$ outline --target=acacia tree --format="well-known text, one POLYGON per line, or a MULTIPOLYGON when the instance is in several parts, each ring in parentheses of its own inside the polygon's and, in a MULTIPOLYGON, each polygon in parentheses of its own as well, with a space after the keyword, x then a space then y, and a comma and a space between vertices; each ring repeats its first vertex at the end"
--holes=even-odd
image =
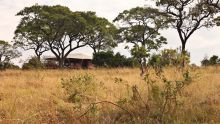
MULTIPOLYGON (((175 29, 178 33, 179 37, 181 41, 181 46, 182 55, 186 54, 186 44, 189 39, 195 31, 200 29, 204 27, 210 27, 214 25, 213 21, 214 17, 218 12, 218 8, 219 0, 154 0, 159 10, 169 15, 172 21, 170 21, 170 26, 175 29)), ((184 66, 184 61, 182 62, 183 66, 184 66)))
POLYGON ((95 12, 86 12, 88 13, 79 12, 86 20, 88 26, 89 24, 90 28, 87 39, 88 43, 89 46, 93 49, 94 53, 98 53, 101 51, 108 51, 117 46, 117 43, 115 39, 116 37, 117 28, 110 22, 107 19, 99 17, 96 16, 95 12))
POLYGON ((35 54, 40 61, 40 59, 41 55, 45 52, 49 50, 49 48, 46 43, 46 40, 42 31, 40 30, 42 25, 43 24, 40 16, 39 13, 33 11, 40 11, 41 6, 34 6, 26 9, 18 13, 17 12, 17 16, 24 16, 21 20, 15 32, 14 40, 14 44, 24 49, 25 50, 34 50, 35 54), (33 15, 29 14, 32 13, 33 15))
POLYGON ((149 52, 154 49, 156 50, 161 47, 161 45, 166 43, 166 38, 165 38, 159 33, 159 29, 160 30, 167 27, 167 20, 168 16, 165 14, 161 13, 157 10, 158 9, 137 7, 130 10, 126 10, 118 15, 114 21, 114 22, 118 22, 118 23, 120 27, 119 32, 120 32, 120 36, 119 40, 122 42, 126 41, 128 43, 132 43, 134 46, 131 52, 132 55, 137 58, 141 66, 141 74, 144 74, 144 68, 146 68, 146 57, 149 57, 149 52))
POLYGON ((73 51, 79 48, 87 45, 86 38, 87 30, 88 26, 86 25, 86 21, 79 13, 70 11, 69 8, 58 5, 56 6, 40 6, 36 5, 31 7, 27 7, 18 13, 23 16, 23 19, 27 17, 27 21, 25 21, 25 25, 27 25, 27 23, 36 23, 31 19, 36 17, 36 14, 39 18, 39 28, 36 28, 36 32, 39 33, 43 40, 49 48, 50 50, 55 56, 59 62, 59 65, 61 68, 64 67, 64 61, 67 56, 73 51))
POLYGON ((8 42, 1 40, 0 41, 0 64, 1 66, 5 64, 3 63, 9 63, 11 59, 17 58, 17 57, 21 56, 20 52, 15 49, 15 46, 10 45, 8 42))

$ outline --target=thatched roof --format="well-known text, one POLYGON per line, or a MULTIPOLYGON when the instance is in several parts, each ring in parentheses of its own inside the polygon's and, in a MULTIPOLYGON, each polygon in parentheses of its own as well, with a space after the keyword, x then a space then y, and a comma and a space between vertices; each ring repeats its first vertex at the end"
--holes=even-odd
MULTIPOLYGON (((72 59, 87 59, 92 60, 92 56, 87 55, 80 53, 72 53, 74 54, 70 54, 66 57, 69 59, 71 58, 72 59)), ((54 56, 46 56, 43 58, 48 59, 56 59, 56 57, 54 56)))

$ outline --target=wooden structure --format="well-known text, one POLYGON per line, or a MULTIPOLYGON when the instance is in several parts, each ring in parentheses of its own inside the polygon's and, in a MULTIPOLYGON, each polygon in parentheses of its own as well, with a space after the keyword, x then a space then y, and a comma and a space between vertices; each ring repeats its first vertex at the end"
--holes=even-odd
MULTIPOLYGON (((75 53, 73 54, 69 54, 65 60, 64 63, 64 67, 67 68, 74 69, 87 68, 91 68, 93 67, 92 62, 92 57, 81 53, 75 53)), ((46 67, 49 68, 58 68, 59 66, 58 59, 57 61, 56 57, 52 56, 46 56, 45 59, 46 67)))

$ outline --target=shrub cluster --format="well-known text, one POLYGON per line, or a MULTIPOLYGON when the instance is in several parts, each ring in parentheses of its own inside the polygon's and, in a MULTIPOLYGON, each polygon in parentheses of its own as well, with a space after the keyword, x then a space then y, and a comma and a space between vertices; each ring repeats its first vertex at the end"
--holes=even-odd
POLYGON ((40 59, 36 57, 32 57, 28 62, 23 64, 22 69, 43 69, 44 68, 44 64, 39 60, 40 59))
POLYGON ((93 56, 93 64, 98 67, 134 67, 138 65, 138 62, 133 58, 127 58, 123 55, 122 55, 119 53, 114 54, 112 51, 106 51, 108 52, 103 52, 95 53, 93 56))
POLYGON ((13 65, 15 64, 8 62, 4 62, 6 63, 0 63, 0 70, 11 69, 19 69, 20 67, 16 65, 13 65))
POLYGON ((185 62, 183 63, 189 64, 190 62, 190 55, 187 51, 185 55, 182 55, 180 51, 177 49, 165 49, 163 50, 158 54, 154 54, 149 58, 148 65, 151 66, 155 67, 158 66, 176 66, 181 65, 184 60, 185 62))
POLYGON ((92 96, 94 96, 97 89, 97 86, 92 75, 88 74, 84 75, 82 75, 70 77, 71 78, 61 79, 62 88, 63 87, 66 91, 66 92, 68 95, 68 100, 73 103, 81 103, 83 100, 88 99, 86 100, 91 99, 92 96))
POLYGON ((201 65, 204 66, 209 66, 216 65, 220 65, 220 58, 218 56, 214 55, 208 59, 207 57, 203 57, 205 58, 201 61, 201 65))

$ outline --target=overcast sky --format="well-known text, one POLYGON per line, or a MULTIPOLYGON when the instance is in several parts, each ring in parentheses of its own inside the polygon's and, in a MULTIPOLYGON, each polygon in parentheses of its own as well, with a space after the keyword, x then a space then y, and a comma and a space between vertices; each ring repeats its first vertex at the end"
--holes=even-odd
MULTIPOLYGON (((20 20, 20 17, 16 17, 15 14, 19 11, 23 9, 24 7, 29 6, 36 4, 43 5, 43 4, 50 5, 56 5, 58 4, 69 7, 73 11, 88 11, 88 10, 96 12, 98 16, 104 17, 112 21, 118 14, 124 10, 132 8, 138 6, 142 6, 145 4, 144 0, 0 0, 0 39, 2 40, 11 41, 14 35, 14 31, 20 20)), ((191 54, 191 63, 195 63, 199 65, 201 61, 205 55, 209 56, 216 55, 220 56, 220 27, 209 29, 204 29, 196 32, 189 40, 187 44, 187 49, 191 54)), ((172 30, 166 30, 161 33, 168 39, 168 44, 163 47, 170 48, 177 48, 181 44, 178 36, 176 31, 172 30)), ((124 50, 123 44, 116 48, 115 52, 120 52, 123 54, 127 55, 130 53, 126 50, 124 50)), ((84 48, 76 51, 77 52, 82 52, 91 55, 92 51, 90 48, 84 48)), ((30 52, 25 52, 23 57, 19 60, 25 60, 28 56, 35 55, 30 52)))

